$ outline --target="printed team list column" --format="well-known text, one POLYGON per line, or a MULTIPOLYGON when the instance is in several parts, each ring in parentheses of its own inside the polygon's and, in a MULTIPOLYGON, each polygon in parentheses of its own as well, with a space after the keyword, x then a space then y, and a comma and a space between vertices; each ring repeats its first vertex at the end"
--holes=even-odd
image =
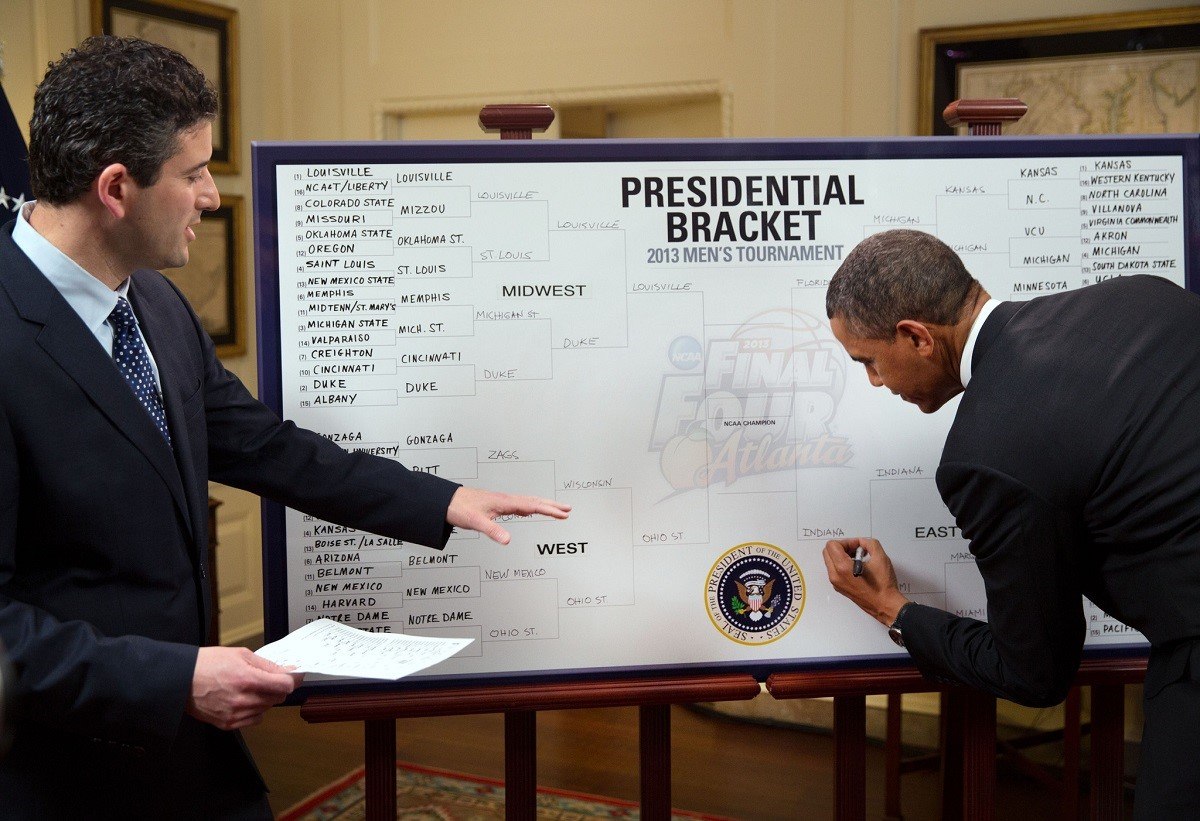
POLYGON ((996 298, 1019 300, 1086 286, 1117 276, 1148 272, 1180 281, 1183 263, 1180 223, 1182 204, 1182 166, 1179 157, 1050 158, 962 163, 962 174, 938 193, 935 224, 919 226, 946 241, 996 298))
MULTIPOLYGON (((454 285, 471 275, 470 251, 458 226, 432 223, 469 216, 466 188, 453 185, 449 172, 407 174, 388 168, 355 165, 280 168, 281 342, 294 353, 294 367, 282 369, 285 414, 348 449, 397 459, 411 468, 465 479, 476 475, 476 454, 472 448, 440 447, 453 439, 453 434, 423 426, 414 431, 395 430, 400 406, 418 395, 468 396, 474 393, 475 367, 459 341, 471 332, 472 308, 454 285)), ((478 596, 478 568, 458 564, 456 554, 427 555, 428 551, 288 511, 288 540, 300 545, 301 555, 290 560, 289 587, 293 625, 322 616, 377 632, 403 632, 408 601, 437 601, 478 596), (427 579, 434 561, 441 563, 432 582, 427 579)))
POLYGON ((1183 250, 1178 240, 1182 206, 1182 163, 1180 158, 1153 157, 1093 160, 1079 167, 1081 231, 1085 248, 1083 255, 1084 285, 1122 275, 1147 273, 1174 278, 1181 276, 1183 268, 1183 250))
POLYGON ((389 195, 387 180, 376 179, 370 167, 315 167, 292 173, 294 234, 280 236, 281 259, 295 259, 293 289, 281 288, 281 314, 283 335, 297 351, 298 371, 283 373, 284 395, 303 394, 298 407, 395 405, 396 390, 385 381, 371 378, 396 374, 396 335, 393 325, 395 273, 392 262, 394 258, 393 197, 389 195), (285 321, 293 314, 297 320, 294 333, 285 321))
MULTIPOLYGON (((495 487, 530 487, 549 495, 554 484, 549 464, 541 481, 527 475, 532 464, 518 462, 519 448, 474 429, 464 402, 495 402, 486 384, 549 379, 551 367, 550 311, 513 306, 513 298, 547 290, 553 298, 558 286, 510 285, 511 278, 532 275, 548 260, 547 205, 533 190, 489 187, 463 178, 459 170, 390 165, 322 165, 279 168, 281 345, 291 356, 282 373, 284 414, 348 449, 395 459, 408 467, 459 481, 484 481, 495 487), (457 401, 449 413, 441 398, 457 401)), ((289 557, 289 612, 293 627, 321 616, 373 631, 495 637, 505 614, 481 586, 481 570, 470 549, 460 553, 453 546, 478 539, 474 533, 457 533, 449 550, 440 553, 287 511, 288 540, 300 549, 289 557)), ((557 618, 530 614, 538 636, 555 636, 557 618)), ((478 643, 465 655, 481 652, 478 643)))

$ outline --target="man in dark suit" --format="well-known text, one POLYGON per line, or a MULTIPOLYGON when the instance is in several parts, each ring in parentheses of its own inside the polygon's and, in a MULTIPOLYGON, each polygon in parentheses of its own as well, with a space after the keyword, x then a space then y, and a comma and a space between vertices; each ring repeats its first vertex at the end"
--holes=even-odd
POLYGON ((871 380, 930 413, 964 392, 935 477, 940 493, 967 539, 986 586, 988 623, 907 601, 898 588, 892 564, 876 539, 858 538, 830 541, 823 554, 833 586, 890 629, 926 676, 963 683, 1032 707, 1062 701, 1079 665, 1085 630, 1081 596, 1147 636, 1153 646, 1145 689, 1145 724, 1136 808, 1138 819, 1200 818, 1200 541, 1200 298, 1164 279, 1136 275, 1025 302, 1002 303, 990 298, 951 249, 929 234, 894 230, 869 237, 850 253, 829 284, 826 307, 834 334, 871 380), (853 576, 853 555, 860 546, 870 555, 862 576, 853 576))
POLYGON ((502 514, 566 516, 567 507, 548 500, 469 489, 385 459, 346 452, 322 437, 280 420, 221 365, 197 318, 176 288, 154 269, 183 266, 201 212, 217 208, 218 194, 207 168, 216 98, 201 74, 174 51, 133 39, 92 38, 51 66, 36 94, 30 153, 35 201, 0 231, 0 633, 14 666, 13 748, 0 765, 0 815, 4 818, 270 818, 264 786, 236 730, 254 722, 295 687, 293 675, 243 649, 204 646, 213 593, 205 563, 207 482, 209 478, 260 493, 325 520, 441 548, 454 527, 476 529, 505 544, 509 536, 493 519, 502 514))

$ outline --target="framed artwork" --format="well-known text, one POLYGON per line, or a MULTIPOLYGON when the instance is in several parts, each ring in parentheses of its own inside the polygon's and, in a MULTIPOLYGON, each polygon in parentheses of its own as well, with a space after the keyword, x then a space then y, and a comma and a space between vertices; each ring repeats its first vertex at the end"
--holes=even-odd
POLYGON ((93 32, 140 38, 172 48, 182 54, 204 73, 217 90, 221 106, 213 126, 213 157, 209 167, 214 174, 237 174, 240 167, 240 150, 237 10, 197 0, 91 0, 93 32))
POLYGON ((200 224, 194 227, 196 238, 189 246, 189 261, 185 267, 163 271, 181 290, 199 317, 204 328, 213 339, 220 357, 240 356, 246 351, 244 296, 243 197, 222 194, 220 207, 216 211, 203 213, 200 224))
POLYGON ((1004 130, 1010 134, 1090 134, 1200 132, 1200 6, 955 28, 926 29, 921 32, 919 134, 948 135, 955 132, 941 119, 944 108, 955 99, 1019 98, 1030 107, 1027 115, 1004 130))

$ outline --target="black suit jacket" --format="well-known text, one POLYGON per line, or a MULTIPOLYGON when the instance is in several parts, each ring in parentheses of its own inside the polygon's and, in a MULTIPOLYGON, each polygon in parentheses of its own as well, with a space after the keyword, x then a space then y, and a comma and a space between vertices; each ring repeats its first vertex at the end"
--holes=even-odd
POLYGON ((972 376, 947 439, 937 474, 938 489, 971 545, 987 589, 988 624, 919 606, 907 610, 902 623, 906 644, 923 673, 967 683, 1018 702, 1041 706, 1062 700, 1077 669, 1085 632, 1081 594, 1111 615, 1144 633, 1156 647, 1200 635, 1200 297, 1156 277, 1131 276, 1027 302, 1001 304, 982 326, 972 361, 972 376))
POLYGON ((155 271, 138 271, 132 278, 130 297, 159 370, 174 449, 166 444, 105 351, 60 294, 12 242, 12 224, 0 229, 0 560, 0 636, 16 669, 15 745, 0 766, 0 817, 92 817, 110 807, 136 817, 140 811, 177 818, 184 807, 200 816, 237 791, 261 792, 262 784, 237 734, 220 732, 184 714, 198 646, 216 638, 204 636, 213 596, 205 564, 207 479, 251 490, 328 520, 431 546, 443 546, 451 531, 444 518, 455 484, 377 457, 348 453, 324 438, 281 421, 221 365, 195 314, 172 284, 155 271))

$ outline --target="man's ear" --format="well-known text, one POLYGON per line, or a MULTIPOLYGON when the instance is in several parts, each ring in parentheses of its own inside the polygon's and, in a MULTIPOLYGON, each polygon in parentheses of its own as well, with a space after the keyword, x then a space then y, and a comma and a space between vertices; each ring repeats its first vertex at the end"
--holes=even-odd
POLYGON ((95 182, 97 198, 106 211, 113 217, 119 219, 125 216, 128 210, 131 198, 136 195, 135 189, 136 184, 125 166, 119 163, 113 163, 102 169, 95 182))
POLYGON ((936 347, 934 337, 927 325, 919 321, 906 319, 899 321, 896 325, 896 339, 903 344, 910 346, 919 354, 926 357, 932 356, 936 347))

